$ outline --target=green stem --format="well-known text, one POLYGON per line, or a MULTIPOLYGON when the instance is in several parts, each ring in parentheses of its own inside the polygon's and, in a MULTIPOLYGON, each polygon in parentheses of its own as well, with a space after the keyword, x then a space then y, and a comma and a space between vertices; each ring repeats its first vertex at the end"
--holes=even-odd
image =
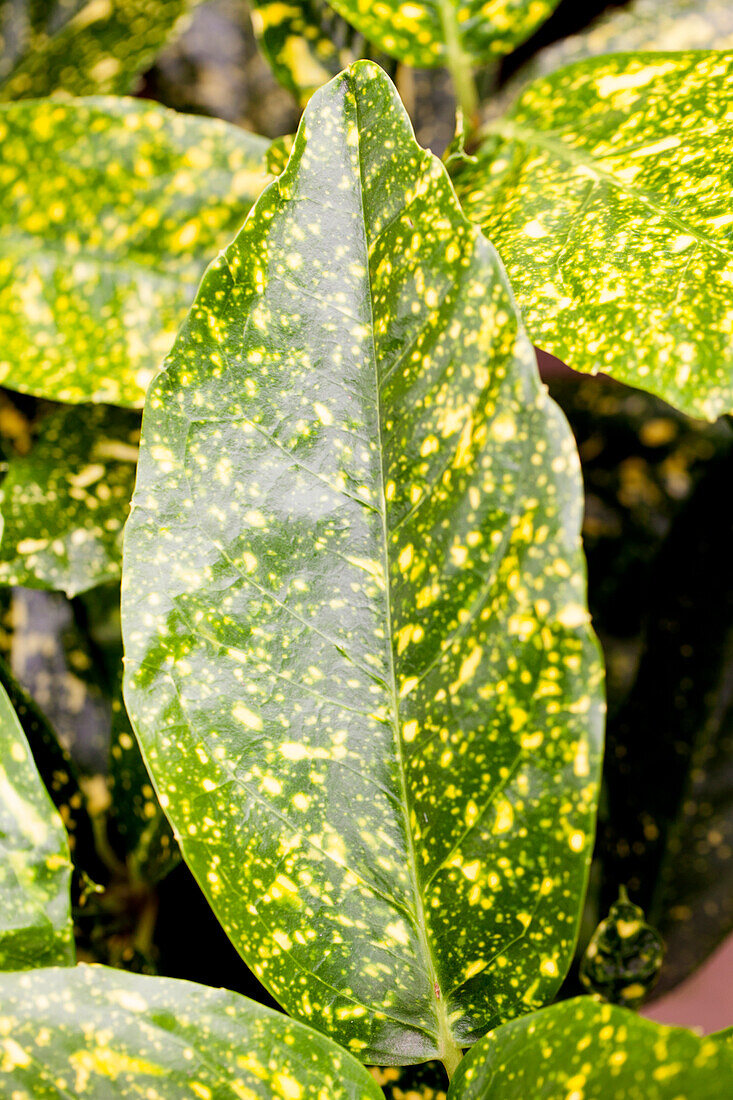
POLYGON ((478 117, 479 100, 473 73, 472 60, 464 49, 460 38, 458 26, 450 0, 436 0, 444 33, 446 52, 446 64, 453 82, 457 103, 463 113, 466 126, 469 133, 475 128, 478 117))
POLYGON ((462 1050, 451 1041, 448 1045, 444 1046, 442 1052, 442 1061, 447 1073, 449 1081, 452 1080, 455 1071, 463 1056, 462 1050))

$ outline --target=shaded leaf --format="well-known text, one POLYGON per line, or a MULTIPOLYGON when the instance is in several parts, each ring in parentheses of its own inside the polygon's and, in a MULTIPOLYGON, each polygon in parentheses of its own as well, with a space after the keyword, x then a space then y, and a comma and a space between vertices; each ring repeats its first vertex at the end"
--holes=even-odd
POLYGON ((108 782, 111 798, 109 823, 116 849, 125 854, 132 877, 154 884, 180 862, 180 853, 164 813, 156 796, 129 721, 121 693, 113 699, 110 763, 108 782))
POLYGON ((450 1100, 522 1100, 552 1100, 581 1098, 590 1100, 728 1100, 733 1073, 733 1049, 719 1041, 683 1029, 660 1026, 625 1009, 596 1002, 586 997, 563 1002, 509 1023, 482 1039, 460 1064, 449 1090, 450 1100))
POLYGON ((469 217, 481 224, 502 255, 533 341, 578 370, 608 372, 629 384, 651 390, 691 414, 712 419, 733 406, 730 347, 733 216, 729 208, 727 183, 733 151, 727 120, 732 54, 694 53, 617 55, 584 61, 531 85, 506 117, 490 123, 476 163, 456 167, 456 186, 469 217))
POLYGON ((494 250, 462 216, 442 164, 416 145, 395 91, 379 68, 360 62, 310 100, 285 174, 263 195, 238 238, 208 272, 188 321, 147 400, 137 492, 127 529, 123 589, 128 709, 186 858, 236 947, 273 994, 292 1011, 340 1037, 366 1060, 384 1064, 450 1057, 488 1027, 553 995, 570 958, 592 840, 600 732, 600 672, 584 606, 584 577, 577 536, 581 499, 576 458, 566 426, 537 380, 536 365, 494 250))
POLYGON ((393 0, 375 4, 368 0, 328 0, 332 7, 386 53, 416 67, 431 67, 444 65, 454 60, 469 65, 508 53, 532 34, 557 6, 558 0, 472 0, 393 0))
POLYGON ((204 267, 234 235, 267 178, 262 167, 268 142, 217 120, 184 116, 135 100, 101 98, 69 102, 40 101, 0 107, 0 140, 3 152, 0 197, 0 381, 12 389, 66 402, 90 401, 133 406, 142 404, 147 384, 170 347, 177 328, 193 298, 204 267))
POLYGON ((44 1100, 84 1095, 109 1098, 153 1095, 160 1100, 235 1098, 253 1100, 381 1100, 381 1092, 361 1065, 333 1042, 309 1028, 237 994, 172 979, 145 977, 96 966, 80 965, 71 969, 47 969, 21 975, 0 975, 3 1018, 0 1036, 0 1092, 44 1100))
POLYGON ((70 911, 69 884, 71 866, 65 830, 40 779, 24 734, 4 689, 0 687, 0 863, 0 970, 16 970, 52 964, 72 964, 74 957, 70 911))
POLYGON ((58 409, 42 421, 30 454, 11 457, 0 491, 3 531, 0 546, 0 583, 62 590, 70 596, 119 577, 121 570, 122 532, 134 486, 139 435, 139 415, 104 406, 81 409, 58 409))
POLYGON ((167 40, 176 33, 181 21, 196 4, 196 0, 157 0, 154 6, 144 0, 0 0, 0 101, 46 96, 58 91, 77 96, 98 93, 124 93, 131 89, 136 75, 147 67, 167 40))
POLYGON ((304 105, 316 90, 362 54, 364 43, 349 25, 323 0, 288 0, 287 4, 278 0, 256 0, 252 5, 252 22, 258 42, 278 81, 304 105))
POLYGON ((5 660, 0 657, 0 680, 24 732, 38 773, 63 821, 74 867, 95 879, 104 874, 104 869, 95 850, 93 826, 88 813, 76 766, 70 754, 61 744, 42 711, 16 680, 5 660))
POLYGON ((646 922, 643 910, 630 902, 625 888, 621 887, 617 901, 612 905, 607 917, 600 922, 589 943, 581 962, 580 979, 585 987, 606 1001, 634 1009, 641 1004, 655 984, 663 961, 664 945, 657 931, 646 922))

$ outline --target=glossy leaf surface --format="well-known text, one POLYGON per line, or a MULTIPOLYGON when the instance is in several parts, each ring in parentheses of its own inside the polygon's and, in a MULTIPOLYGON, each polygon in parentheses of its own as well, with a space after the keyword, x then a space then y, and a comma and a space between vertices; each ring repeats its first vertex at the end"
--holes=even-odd
POLYGON ((61 409, 43 420, 30 454, 11 456, 6 475, 0 487, 0 510, 4 527, 0 547, 0 583, 62 590, 70 596, 119 577, 121 570, 122 532, 134 486, 139 435, 139 414, 103 406, 81 409, 61 409))
POLYGON ((314 96, 305 114, 286 173, 261 198, 239 237, 208 272, 188 321, 147 401, 137 491, 126 535, 123 598, 127 705, 187 859, 234 944, 279 1000, 374 1063, 424 1061, 551 996, 569 960, 592 839, 600 731, 600 671, 584 608, 584 576, 577 535, 581 501, 576 457, 566 425, 545 394, 496 253, 461 213, 442 164, 417 146, 392 84, 376 66, 360 63, 314 96))
POLYGON ((577 1100, 728 1100, 733 1079, 733 1049, 723 1042, 679 1028, 660 1026, 625 1009, 598 1003, 588 996, 563 1002, 502 1026, 479 1042, 460 1065, 449 1090, 451 1100, 528 1100, 577 1100))
POLYGON ((119 405, 141 405, 149 382, 172 343, 175 332, 193 298, 204 267, 239 229, 251 204, 266 181, 263 162, 268 142, 220 121, 176 114, 138 100, 102 98, 68 102, 44 101, 13 104, 0 108, 0 138, 4 161, 0 178, 0 381, 10 388, 65 402, 93 401, 119 405))
POLYGON ((178 23, 195 5, 195 0, 157 0, 153 6, 146 0, 17 0, 0 0, 0 101, 46 96, 58 91, 77 96, 98 93, 123 93, 131 89, 136 74, 146 69, 168 38, 174 34, 178 23))
POLYGON ((329 0, 333 8, 388 54, 416 67, 430 67, 439 66, 460 58, 467 64, 506 54, 532 34, 557 6, 558 0, 461 0, 388 0, 376 4, 369 0, 329 0))
POLYGON ((71 866, 65 831, 39 776, 22 729, 4 690, 0 686, 0 970, 19 970, 38 966, 73 963, 74 954, 70 910, 69 883, 71 866))
POLYGON ((152 1097, 161 1100, 229 1100, 380 1100, 382 1094, 365 1069, 344 1050, 309 1028, 237 994, 172 979, 146 977, 97 966, 80 965, 70 969, 47 969, 21 975, 0 975, 0 1000, 4 1008, 0 1036, 0 1095, 37 1100, 65 1100, 72 1095, 105 1098, 152 1097))
POLYGON ((733 54, 692 53, 615 55, 579 63, 531 85, 506 117, 490 123, 476 163, 462 166, 455 182, 468 215, 482 225, 504 259, 533 341, 577 370, 608 372, 629 384, 651 390, 691 414, 712 419, 733 407, 733 372, 729 331, 733 314, 733 222, 727 185, 733 159, 733 141, 727 119, 733 54))

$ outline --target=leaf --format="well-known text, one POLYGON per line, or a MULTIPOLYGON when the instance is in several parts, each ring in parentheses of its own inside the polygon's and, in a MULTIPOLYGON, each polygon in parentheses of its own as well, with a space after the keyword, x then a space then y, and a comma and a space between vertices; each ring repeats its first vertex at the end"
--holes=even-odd
POLYGON ((587 996, 566 1001, 507 1024, 485 1037, 460 1064, 449 1090, 449 1100, 511 1100, 575 1098, 586 1100, 683 1100, 686 1096, 698 1100, 728 1100, 733 1070, 733 1049, 718 1041, 683 1029, 658 1025, 620 1007, 600 1004, 587 996))
POLYGON ((354 49, 355 31, 323 0, 288 0, 287 4, 279 0, 254 0, 251 12, 253 26, 258 43, 279 83, 293 94, 303 106, 317 89, 347 65, 356 60, 361 52, 361 48, 354 49))
POLYGON ((377 67, 362 61, 312 97, 286 171, 261 198, 239 237, 209 270, 186 326, 146 402, 138 483, 126 535, 123 592, 127 708, 185 857, 239 952, 288 1011, 339 1037, 365 1060, 383 1064, 447 1058, 487 1028, 552 996, 569 961, 592 841, 600 735, 600 670, 584 607, 584 575, 577 535, 582 500, 576 458, 566 425, 538 382, 536 365, 494 250, 463 218, 441 162, 417 146, 393 86, 377 67))
POLYGON ((472 0, 387 0, 376 4, 366 0, 329 0, 330 5, 368 39, 389 54, 412 66, 429 68, 457 62, 469 65, 507 54, 532 34, 557 7, 558 0, 472 0))
POLYGON ((476 163, 456 169, 456 185, 467 214, 482 226, 502 255, 533 341, 578 370, 607 372, 631 385, 650 390, 691 414, 713 419, 733 406, 730 347, 733 216, 729 211, 726 182, 733 148, 726 118, 733 54, 693 53, 617 55, 582 62, 529 86, 507 117, 490 123, 476 163))
POLYGON ((43 420, 30 454, 11 457, 0 491, 3 532, 0 544, 0 583, 63 590, 69 597, 119 577, 121 570, 122 532, 134 486, 139 435, 139 415, 124 410, 101 406, 56 410, 43 420))
POLYGON ((148 67, 167 40, 177 32, 182 21, 196 4, 195 0, 158 0, 152 8, 147 0, 90 0, 0 0, 0 101, 40 97, 59 91, 76 96, 98 93, 123 93, 131 90, 135 75, 148 67))
POLYGON ((520 69, 513 83, 526 83, 531 79, 584 59, 610 53, 628 53, 636 51, 661 51, 703 49, 727 50, 733 48, 733 9, 727 0, 636 0, 623 8, 614 7, 600 15, 589 27, 578 33, 559 40, 541 51, 520 69))
POLYGON ((154 1096, 159 1100, 235 1098, 249 1100, 381 1100, 381 1092, 365 1070, 346 1051, 309 1028, 240 995, 179 980, 135 975, 98 966, 80 965, 72 969, 44 969, 21 975, 0 975, 0 996, 3 1006, 0 1071, 0 1089, 6 1096, 31 1096, 38 1100, 86 1095, 106 1098, 154 1096))
POLYGON ((64 749, 42 711, 18 683, 4 659, 0 658, 0 681, 14 710, 27 740, 35 766, 63 822, 73 863, 79 871, 97 879, 105 873, 95 849, 93 827, 80 785, 79 774, 70 754, 64 749))
POLYGON ((102 98, 69 102, 43 101, 0 106, 0 140, 4 154, 0 191, 0 381, 12 389, 70 403, 89 402, 141 406, 147 385, 172 343, 173 337, 191 302, 206 264, 234 235, 267 178, 262 167, 268 142, 217 120, 184 116, 139 101, 102 98))
POLYGON ((180 862, 180 853, 164 813, 155 794, 124 706, 121 694, 113 699, 109 784, 111 799, 109 825, 115 847, 125 854, 132 877, 150 883, 158 882, 180 862))
POLYGON ((611 906, 607 917, 600 922, 589 943, 581 962, 579 978, 588 991, 611 1003, 635 1009, 644 1001, 658 979, 664 956, 664 944, 657 931, 646 922, 643 910, 629 900, 626 890, 622 885, 616 902, 611 906))
POLYGON ((71 866, 65 831, 47 792, 41 782, 22 729, 4 690, 0 687, 0 861, 0 970, 16 970, 52 964, 72 965, 74 956, 70 913, 69 884, 71 866))

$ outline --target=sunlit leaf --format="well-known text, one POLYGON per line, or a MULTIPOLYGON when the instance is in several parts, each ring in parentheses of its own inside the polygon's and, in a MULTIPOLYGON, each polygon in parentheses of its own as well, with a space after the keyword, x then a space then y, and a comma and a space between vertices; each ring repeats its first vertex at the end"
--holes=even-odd
POLYGON ((506 54, 527 38, 557 8, 558 0, 472 0, 386 0, 378 4, 370 0, 328 0, 333 8, 388 54, 416 67, 437 67, 460 57, 467 64, 506 54))
POLYGON ((279 0, 256 0, 252 5, 252 22, 259 44, 279 82, 296 96, 300 103, 305 104, 316 89, 359 57, 361 42, 354 48, 355 31, 323 0, 288 0, 287 4, 279 0))
POLYGON ((146 0, 0 0, 0 101, 45 96, 60 90, 72 95, 87 95, 100 92, 123 93, 131 89, 136 75, 148 67, 167 40, 174 35, 181 21, 196 4, 197 0, 157 0, 153 6, 146 0))
POLYGON ((0 970, 18 970, 38 966, 73 963, 74 953, 70 912, 69 881, 71 867, 65 831, 51 800, 40 779, 24 734, 4 689, 0 686, 0 970))
POLYGON ((139 414, 98 405, 90 408, 58 410, 43 420, 30 454, 10 458, 7 473, 0 487, 0 511, 4 525, 0 545, 0 583, 64 590, 70 597, 121 575, 122 532, 134 486, 139 432, 139 414))
POLYGON ((552 996, 570 959, 592 840, 600 730, 600 673, 587 619, 578 536, 582 494, 568 428, 538 381, 534 359, 493 248, 462 216, 442 164, 417 146, 393 87, 378 67, 362 61, 314 96, 305 113, 286 172, 261 198, 239 237, 207 273, 194 308, 146 402, 138 486, 126 534, 123 599, 128 708, 184 854, 234 944, 287 1009, 346 1041, 364 1060, 383 1064, 452 1057, 487 1028, 552 996))
POLYGON ((158 1100, 233 1098, 257 1100, 381 1100, 382 1093, 363 1067, 333 1042, 309 1028, 240 995, 179 980, 141 976, 103 967, 81 965, 68 969, 44 969, 21 975, 0 975, 0 1002, 4 1008, 0 1041, 0 1094, 49 1100, 85 1095, 100 1098, 154 1097, 158 1100))
POLYGON ((679 1028, 661 1026, 626 1009, 600 1003, 587 996, 563 1002, 500 1027, 477 1044, 460 1065, 448 1091, 451 1100, 526 1100, 530 1097, 545 1100, 674 1100, 728 1100, 733 1076, 733 1048, 722 1041, 679 1028))
POLYGON ((0 179, 0 380, 10 388, 66 402, 96 401, 119 405, 139 405, 190 304, 205 266, 234 235, 267 178, 262 165, 268 142, 218 120, 180 115, 138 100, 99 98, 68 102, 32 101, 0 107, 0 140, 3 164, 0 179))
POLYGON ((733 54, 691 52, 687 53, 615 55, 582 62, 531 85, 506 117, 490 123, 476 163, 456 168, 458 191, 468 215, 482 226, 504 259, 533 341, 577 370, 608 372, 632 385, 648 389, 688 412, 711 419, 733 407, 733 371, 730 335, 733 312, 733 224, 728 183, 733 157, 733 136, 728 119, 733 54))

